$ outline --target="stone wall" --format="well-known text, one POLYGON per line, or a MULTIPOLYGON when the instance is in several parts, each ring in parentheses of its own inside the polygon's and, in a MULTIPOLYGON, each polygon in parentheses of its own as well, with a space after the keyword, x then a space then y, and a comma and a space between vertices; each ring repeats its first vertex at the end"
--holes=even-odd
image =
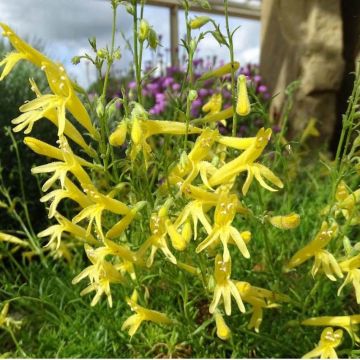
POLYGON ((311 117, 315 117, 319 123, 318 127, 322 135, 321 140, 330 141, 336 128, 338 116, 337 102, 340 90, 343 86, 344 72, 348 73, 350 68, 348 62, 354 64, 355 52, 360 58, 359 45, 359 24, 360 0, 262 0, 262 31, 260 69, 264 80, 273 94, 278 94, 274 99, 272 107, 273 113, 282 110, 285 95, 284 90, 289 83, 299 79, 301 83, 295 98, 293 110, 290 119, 290 135, 301 132, 311 117), (345 50, 349 48, 349 44, 343 44, 348 35, 348 41, 353 47, 351 54, 345 57, 345 50), (346 11, 348 16, 353 21, 344 18, 346 11))

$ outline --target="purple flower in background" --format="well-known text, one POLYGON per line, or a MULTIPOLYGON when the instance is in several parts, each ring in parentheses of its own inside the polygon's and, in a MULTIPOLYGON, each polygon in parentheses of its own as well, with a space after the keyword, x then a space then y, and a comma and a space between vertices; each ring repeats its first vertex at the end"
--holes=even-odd
POLYGON ((254 77, 254 81, 257 83, 261 82, 262 78, 260 75, 255 75, 254 77))
POLYGON ((209 91, 207 89, 203 88, 201 89, 199 89, 198 94, 200 97, 206 97, 209 93, 209 91))
POLYGON ((155 93, 157 93, 159 90, 159 84, 155 83, 149 83, 148 85, 147 83, 147 88, 150 92, 155 93))
POLYGON ((165 77, 165 79, 163 81, 163 86, 166 88, 170 86, 174 83, 174 78, 172 77, 165 77))
POLYGON ((163 93, 156 93, 155 98, 156 102, 158 103, 165 102, 165 94, 163 93))
POLYGON ((272 126, 272 129, 274 133, 279 133, 281 131, 281 127, 279 125, 276 125, 272 126))
POLYGON ((174 83, 172 86, 172 89, 175 91, 179 91, 181 87, 182 86, 178 83, 174 83))
POLYGON ((257 90, 259 93, 266 93, 267 91, 267 87, 264 85, 260 85, 257 90))
POLYGON ((135 89, 136 87, 136 82, 134 81, 130 81, 128 84, 128 88, 131 89, 135 89))

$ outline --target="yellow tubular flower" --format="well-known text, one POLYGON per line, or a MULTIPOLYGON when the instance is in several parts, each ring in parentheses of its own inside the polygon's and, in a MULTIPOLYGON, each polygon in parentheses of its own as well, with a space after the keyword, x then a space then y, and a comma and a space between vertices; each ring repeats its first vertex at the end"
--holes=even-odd
POLYGON ((209 180, 210 186, 214 186, 232 181, 238 174, 244 171, 248 172, 247 177, 242 189, 243 194, 246 195, 249 188, 254 177, 258 180, 261 186, 271 191, 277 191, 265 183, 263 177, 264 177, 281 189, 283 186, 281 180, 274 175, 271 170, 264 166, 255 162, 261 155, 271 136, 271 129, 266 130, 263 128, 258 131, 256 136, 256 140, 250 144, 242 154, 237 158, 229 162, 216 171, 209 180))
POLYGON ((137 213, 141 208, 145 206, 146 202, 142 201, 138 203, 127 213, 125 217, 124 217, 109 230, 106 235, 107 238, 111 238, 116 237, 123 233, 133 220, 137 213))
POLYGON ((124 282, 124 279, 120 272, 111 263, 104 260, 104 258, 107 253, 102 247, 95 250, 85 243, 85 250, 88 257, 93 265, 90 266, 85 269, 72 280, 73 285, 79 282, 84 278, 89 277, 91 284, 80 293, 81 296, 93 291, 97 291, 91 303, 91 306, 95 306, 98 302, 103 294, 106 294, 109 306, 112 307, 112 299, 110 287, 110 283, 120 283, 124 282))
POLYGON ((193 29, 198 29, 205 25, 206 24, 211 20, 210 17, 206 16, 197 16, 196 18, 192 19, 189 23, 190 28, 193 29))
POLYGON ((199 201, 198 199, 187 204, 178 217, 175 223, 175 227, 178 228, 183 224, 191 217, 193 222, 194 236, 195 241, 197 238, 197 227, 199 220, 204 227, 208 234, 213 230, 205 214, 203 207, 203 202, 199 201))
POLYGON ((128 329, 128 332, 131 337, 135 334, 138 329, 143 321, 150 321, 159 324, 171 324, 172 320, 168 318, 165 314, 152 310, 142 307, 137 303, 138 299, 138 295, 135 289, 131 297, 132 298, 127 298, 127 303, 136 314, 132 315, 122 324, 121 330, 125 330, 128 329))
POLYGON ((191 183, 197 176, 200 173, 204 183, 207 184, 206 172, 201 171, 205 169, 203 167, 204 163, 203 160, 209 156, 212 146, 216 140, 219 136, 219 132, 217 130, 205 129, 202 133, 196 140, 194 146, 188 155, 185 154, 178 165, 170 172, 169 177, 169 184, 176 184, 180 183, 184 186, 191 183), (187 176, 185 180, 183 180, 185 176, 187 176))
POLYGON ((343 283, 339 289, 338 290, 338 295, 340 294, 342 290, 347 284, 352 283, 353 286, 355 290, 356 298, 358 304, 360 304, 360 268, 359 270, 360 264, 360 254, 357 255, 347 260, 341 262, 339 265, 342 271, 347 273, 347 275, 343 283))
POLYGON ((60 148, 62 152, 64 162, 53 162, 49 164, 38 166, 31 169, 32 174, 54 172, 53 176, 48 180, 45 183, 42 188, 43 191, 47 191, 59 178, 62 188, 65 186, 65 180, 68 172, 72 172, 74 176, 78 179, 81 184, 90 184, 91 180, 89 176, 86 172, 82 167, 77 158, 73 153, 64 136, 61 136, 59 140, 60 144, 60 148))
POLYGON ((317 121, 315 118, 310 118, 310 119, 306 127, 302 133, 300 140, 300 144, 303 144, 307 139, 307 138, 311 136, 318 137, 320 136, 320 132, 317 130, 315 126, 317 121))
POLYGON ((191 122, 194 124, 203 123, 210 123, 218 121, 222 121, 232 117, 234 112, 232 107, 231 106, 229 107, 216 113, 210 114, 202 118, 195 119, 191 122))
POLYGON ((0 315, 0 328, 8 328, 12 326, 13 326, 16 328, 20 328, 22 321, 16 320, 14 319, 8 315, 9 309, 9 302, 5 302, 2 304, 4 304, 1 310, 0 315))
MULTIPOLYGON (((32 137, 25 137, 24 142, 31 150, 40 155, 52 158, 59 160, 63 160, 64 158, 62 150, 46 143, 42 141, 32 137)), ((91 163, 78 156, 75 155, 75 157, 78 162, 80 166, 94 167, 94 164, 91 163)))
POLYGON ((323 221, 320 231, 316 235, 314 239, 306 246, 294 254, 284 269, 286 271, 298 266, 312 257, 314 257, 315 261, 311 272, 314 277, 321 267, 322 267, 325 274, 331 281, 336 281, 335 275, 341 279, 343 275, 340 267, 333 255, 324 249, 336 234, 338 228, 336 223, 332 224, 330 228, 327 222, 323 221))
POLYGON ((298 227, 300 223, 300 217, 299 215, 295 213, 291 213, 291 214, 283 216, 274 216, 269 219, 270 223, 274 226, 280 229, 292 229, 298 227))
POLYGON ((133 161, 141 150, 142 151, 146 162, 152 150, 150 146, 147 142, 148 138, 154 135, 161 134, 168 134, 177 135, 201 133, 202 129, 191 126, 187 127, 185 123, 182 123, 173 121, 157 120, 147 120, 147 114, 140 104, 136 104, 131 114, 131 118, 130 122, 131 126, 131 138, 132 142, 130 156, 133 161))
POLYGON ((248 325, 248 329, 253 329, 258 332, 263 319, 263 308, 272 308, 280 306, 279 304, 275 303, 275 301, 289 301, 289 299, 286 295, 278 293, 273 292, 269 290, 257 287, 252 286, 247 282, 241 282, 239 281, 235 283, 238 290, 243 301, 253 306, 252 316, 248 325))
MULTIPOLYGON (((151 267, 153 263, 155 255, 158 250, 161 250, 167 259, 174 264, 177 264, 177 261, 175 257, 171 252, 167 244, 166 240, 166 236, 169 235, 169 219, 167 215, 168 208, 168 204, 165 204, 157 213, 153 213, 150 219, 150 229, 152 234, 141 246, 137 252, 137 258, 143 259, 148 249, 150 248, 150 255, 146 262, 147 267, 151 267)), ((170 232, 174 229, 170 229, 170 232)))
POLYGON ((208 115, 214 114, 220 112, 222 107, 222 97, 221 93, 217 93, 219 94, 213 94, 206 104, 205 102, 205 104, 202 107, 202 111, 208 113, 208 115))
POLYGON ((338 357, 334 349, 341 344, 343 335, 343 330, 339 329, 335 331, 331 327, 327 327, 322 332, 320 341, 317 347, 316 347, 311 351, 305 354, 302 358, 316 358, 320 357, 322 359, 337 359, 338 357))
POLYGON ((110 135, 109 139, 109 143, 113 146, 114 146, 118 147, 123 145, 126 139, 127 131, 127 119, 123 119, 119 124, 112 134, 110 135))
POLYGON ((82 191, 78 189, 76 185, 66 177, 64 183, 64 188, 55 190, 43 196, 40 200, 42 202, 46 202, 52 199, 51 204, 49 210, 48 217, 51 218, 55 215, 57 207, 61 200, 67 198, 71 199, 79 204, 83 208, 91 205, 92 203, 82 191))
POLYGON ((102 226, 102 213, 106 210, 118 215, 127 215, 130 211, 126 204, 118 200, 112 198, 113 194, 111 193, 107 195, 101 194, 94 186, 89 184, 89 188, 84 188, 84 192, 86 193, 88 197, 93 203, 86 207, 71 220, 75 224, 85 219, 88 219, 87 233, 90 234, 92 225, 95 220, 96 229, 103 240, 104 236, 102 226))
POLYGON ((219 311, 215 309, 214 314, 214 318, 216 323, 217 335, 220 339, 225 341, 229 339, 231 335, 231 331, 227 325, 226 324, 223 317, 219 311))
POLYGON ((217 140, 218 143, 225 145, 225 146, 234 148, 240 150, 245 150, 254 145, 256 141, 257 138, 255 137, 244 138, 232 137, 224 136, 220 136, 217 140))
POLYGON ((60 65, 55 64, 45 56, 30 46, 17 36, 7 25, 0 23, 4 31, 4 35, 9 38, 11 43, 19 53, 19 56, 11 55, 2 61, 1 65, 6 65, 0 79, 3 79, 11 70, 14 65, 21 59, 25 59, 31 62, 36 66, 42 69, 46 74, 50 89, 53 91, 54 95, 49 94, 45 95, 26 104, 21 107, 21 111, 30 111, 43 108, 52 109, 56 109, 58 117, 59 135, 64 134, 65 122, 65 109, 67 108, 78 122, 87 129, 92 136, 98 140, 99 134, 93 126, 90 118, 85 108, 75 93, 70 80, 67 75, 64 68, 60 65))
POLYGON ((207 80, 211 78, 214 78, 221 77, 232 72, 233 70, 234 72, 239 69, 240 63, 235 61, 234 62, 226 64, 218 68, 204 73, 198 80, 201 81, 207 80))
POLYGON ((81 227, 72 223, 72 222, 60 214, 55 212, 55 217, 59 224, 53 225, 42 231, 36 236, 41 237, 49 237, 50 235, 50 239, 45 246, 50 246, 54 243, 56 243, 56 247, 57 251, 60 247, 63 232, 67 232, 74 236, 81 241, 91 244, 95 245, 100 243, 90 234, 87 234, 85 230, 81 227))
POLYGON ((237 114, 241 116, 245 116, 249 114, 251 110, 250 103, 247 90, 247 86, 246 82, 247 80, 245 75, 241 75, 238 77, 237 86, 237 99, 236 110, 237 114))
POLYGON ((223 258, 226 263, 230 258, 230 254, 227 246, 231 237, 242 254, 246 258, 250 258, 250 255, 246 246, 245 242, 242 238, 238 230, 234 227, 231 224, 235 217, 238 203, 238 197, 234 194, 229 195, 223 192, 219 198, 218 204, 215 209, 214 220, 214 225, 211 232, 203 242, 199 244, 196 250, 197 253, 201 252, 209 246, 216 243, 220 240, 223 246, 223 258))
MULTIPOLYGON (((13 128, 14 133, 22 130, 26 127, 24 131, 25 135, 26 134, 30 133, 32 129, 35 122, 41 119, 45 118, 52 122, 55 126, 59 126, 58 118, 56 110, 53 108, 41 108, 30 110, 22 114, 18 117, 12 120, 13 125, 18 125, 13 128)), ((64 134, 69 138, 79 145, 88 154, 93 157, 97 154, 86 142, 80 133, 72 124, 68 119, 65 120, 64 134)), ((42 96, 35 83, 33 80, 30 80, 32 87, 38 98, 42 97, 42 96)), ((19 108, 23 110, 23 107, 19 108)))
POLYGON ((240 312, 245 312, 245 308, 243 303, 239 292, 232 280, 230 280, 231 272, 231 259, 228 261, 224 261, 221 255, 217 255, 215 259, 215 274, 214 272, 215 283, 214 296, 209 308, 209 312, 212 314, 216 309, 222 296, 224 301, 224 306, 226 315, 231 315, 231 295, 233 295, 239 308, 240 312))
POLYGON ((347 331, 351 338, 355 340, 355 342, 360 343, 360 339, 355 332, 358 331, 359 326, 360 322, 360 315, 352 315, 348 316, 331 316, 315 317, 307 319, 301 322, 301 325, 312 326, 325 326, 340 327, 347 331))

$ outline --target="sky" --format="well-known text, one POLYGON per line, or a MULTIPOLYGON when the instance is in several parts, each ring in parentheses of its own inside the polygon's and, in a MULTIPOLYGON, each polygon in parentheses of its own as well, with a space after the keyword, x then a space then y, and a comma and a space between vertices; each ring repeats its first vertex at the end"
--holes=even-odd
MULTIPOLYGON (((69 74, 79 82, 81 86, 87 87, 96 77, 95 69, 90 64, 83 62, 76 66, 72 65, 71 60, 73 56, 83 54, 91 51, 87 39, 93 36, 97 38, 98 48, 110 43, 111 33, 111 7, 109 1, 103 0, 0 0, 0 21, 8 24, 19 35, 31 42, 40 43, 46 54, 55 60, 63 63, 69 74)), ((259 59, 260 33, 260 22, 246 19, 230 18, 230 28, 240 27, 234 38, 235 48, 235 58, 243 64, 249 62, 258 63, 259 59)), ((163 56, 165 63, 170 61, 169 46, 170 36, 169 9, 146 5, 145 10, 145 17, 154 28, 162 37, 162 46, 158 50, 163 56)), ((131 56, 125 45, 124 37, 131 40, 132 18, 121 5, 118 10, 117 35, 116 41, 122 53, 122 58, 117 65, 117 71, 124 74, 131 65, 131 56)), ((205 59, 216 55, 219 60, 229 61, 226 47, 220 47, 212 37, 208 36, 200 44, 197 56, 205 59)), ((184 13, 179 11, 179 36, 183 37, 185 31, 184 13)), ((158 54, 153 54, 149 49, 144 52, 144 61, 151 60, 156 64, 158 60, 158 54)), ((224 18, 218 15, 211 15, 223 30, 225 26, 224 18)), ((192 13, 191 18, 198 14, 192 13)))

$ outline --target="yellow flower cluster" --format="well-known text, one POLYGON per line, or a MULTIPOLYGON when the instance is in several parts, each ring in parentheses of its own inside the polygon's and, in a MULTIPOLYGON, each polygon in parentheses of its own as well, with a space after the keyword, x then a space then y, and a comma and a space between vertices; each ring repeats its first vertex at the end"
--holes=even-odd
MULTIPOLYGON (((84 244, 86 254, 91 264, 73 279, 74 285, 87 277, 90 283, 80 294, 96 293, 90 305, 95 306, 103 295, 107 296, 108 304, 112 306, 111 284, 124 284, 136 278, 136 268, 141 267, 151 267, 159 250, 168 261, 197 276, 198 268, 178 260, 176 252, 185 252, 192 240, 197 241, 195 252, 215 256, 215 272, 208 280, 214 297, 208 309, 214 315, 219 337, 226 340, 231 334, 218 308, 223 299, 226 316, 231 314, 231 294, 235 299, 240 311, 245 312, 244 301, 253 307, 253 315, 248 326, 258 332, 264 309, 279 305, 273 301, 287 301, 286 297, 251 285, 245 282, 231 280, 231 246, 235 245, 245 259, 251 257, 248 247, 251 237, 250 230, 239 230, 239 215, 250 212, 242 204, 236 188, 237 182, 245 172, 246 176, 241 193, 246 196, 254 179, 266 190, 276 191, 284 186, 281 180, 259 160, 271 137, 271 129, 260 129, 255 137, 245 138, 221 136, 218 131, 211 128, 200 128, 177 121, 150 120, 147 113, 140 104, 133 103, 131 114, 120 122, 107 141, 113 146, 121 146, 130 134, 130 148, 127 154, 133 164, 142 153, 146 169, 153 149, 149 137, 160 134, 185 135, 198 135, 189 153, 183 152, 177 164, 171 168, 164 183, 159 189, 160 197, 167 196, 161 205, 152 207, 142 199, 135 200, 126 194, 120 195, 116 184, 108 184, 106 191, 100 189, 96 180, 105 172, 94 149, 70 120, 69 114, 91 135, 93 144, 100 140, 99 134, 86 109, 76 94, 74 86, 61 65, 56 64, 20 39, 6 24, 0 24, 16 51, 8 55, 0 64, 4 67, 0 79, 4 78, 19 60, 27 60, 43 70, 47 78, 51 92, 43 95, 32 80, 31 85, 36 98, 20 107, 21 115, 13 120, 14 130, 29 134, 36 121, 44 118, 49 120, 58 128, 58 147, 53 146, 33 137, 26 137, 24 143, 38 154, 55 160, 33 168, 32 174, 51 174, 41 189, 48 193, 41 198, 42 202, 50 203, 48 217, 55 219, 57 223, 39 233, 38 237, 49 237, 48 246, 70 259, 70 253, 64 240, 64 233, 84 244), (125 238, 127 230, 144 207, 152 213, 145 241, 135 250, 133 244, 120 244, 117 240, 125 238), (59 203, 65 199, 69 199, 76 204, 77 214, 70 220, 57 210, 59 203), (80 146, 92 160, 87 160, 73 153, 71 141, 80 146), (239 154, 233 160, 225 161, 228 149, 239 154), (174 205, 180 198, 184 207, 178 212, 174 205), (202 229, 197 228, 200 221, 202 229)), ((129 328, 130 335, 134 334, 144 319, 167 325, 172 322, 163 314, 137 305, 137 292, 127 302, 136 313, 123 324, 123 329, 129 328)), ((233 110, 221 110, 222 100, 221 95, 215 95, 204 107, 204 111, 209 113, 204 119, 208 122, 224 120, 233 110)), ((250 112, 250 104, 247 94, 245 77, 240 77, 238 83, 238 95, 236 111, 243 116, 250 112)), ((285 229, 296 227, 299 223, 299 217, 295 214, 271 219, 273 225, 285 229)), ((219 76, 232 64, 213 71, 213 76, 219 76)))

